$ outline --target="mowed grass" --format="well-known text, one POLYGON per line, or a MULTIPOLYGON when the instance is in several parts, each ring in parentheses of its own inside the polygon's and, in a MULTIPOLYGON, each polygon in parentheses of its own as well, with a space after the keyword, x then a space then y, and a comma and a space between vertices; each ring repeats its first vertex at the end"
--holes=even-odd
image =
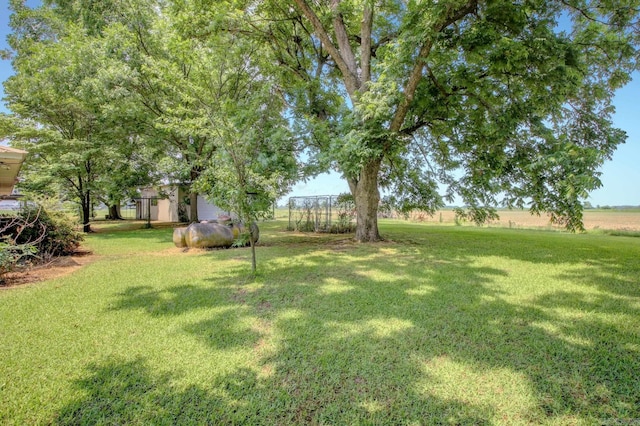
POLYGON ((356 245, 348 236, 285 233, 286 222, 261 223, 261 243, 257 248, 259 275, 249 280, 250 256, 248 249, 184 252, 172 246, 170 229, 118 231, 114 228, 88 237, 86 244, 96 255, 95 261, 69 276, 42 283, 0 291, 0 424, 616 424, 640 420, 640 239, 602 235, 578 235, 527 230, 439 226, 388 221, 380 226, 386 242, 356 245))

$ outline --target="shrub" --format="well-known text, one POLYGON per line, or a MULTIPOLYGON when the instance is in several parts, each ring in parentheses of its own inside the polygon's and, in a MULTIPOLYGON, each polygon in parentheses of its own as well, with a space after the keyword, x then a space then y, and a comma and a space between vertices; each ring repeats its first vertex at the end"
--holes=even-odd
POLYGON ((337 223, 333 224, 330 230, 333 233, 349 233, 355 231, 355 226, 352 222, 355 218, 355 201, 352 195, 348 193, 341 193, 336 199, 335 207, 337 211, 337 223))
POLYGON ((45 261, 54 257, 72 254, 78 247, 82 239, 81 234, 76 230, 74 221, 68 216, 64 212, 35 205, 29 205, 18 212, 15 223, 6 230, 5 234, 18 246, 26 244, 34 245, 40 258, 45 261))
POLYGON ((239 248, 246 247, 250 245, 250 236, 249 232, 241 232, 243 233, 239 233, 238 237, 234 239, 231 247, 235 248, 239 248))
POLYGON ((37 252, 36 244, 42 237, 43 231, 36 240, 20 243, 16 243, 16 239, 21 237, 21 233, 26 229, 35 223, 26 222, 22 217, 1 216, 0 219, 0 284, 4 282, 4 275, 8 272, 12 271, 24 258, 35 255, 37 252))
POLYGON ((34 255, 37 251, 33 245, 28 244, 16 245, 11 242, 2 241, 0 244, 0 284, 4 283, 4 275, 8 272, 12 271, 17 264, 25 257, 34 255))

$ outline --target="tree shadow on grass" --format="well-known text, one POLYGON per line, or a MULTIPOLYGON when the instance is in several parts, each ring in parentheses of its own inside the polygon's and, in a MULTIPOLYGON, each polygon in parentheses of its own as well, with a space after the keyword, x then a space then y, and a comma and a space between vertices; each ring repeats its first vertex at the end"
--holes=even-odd
POLYGON ((397 238, 398 244, 415 249, 416 254, 420 257, 434 253, 439 256, 442 251, 446 251, 445 257, 465 259, 490 256, 527 262, 544 268, 563 264, 580 266, 557 277, 577 283, 595 287, 604 292, 625 297, 640 297, 640 240, 621 237, 616 238, 588 235, 580 235, 538 231, 539 232, 505 229, 456 228, 454 232, 446 228, 434 228, 430 233, 424 231, 408 236, 404 233, 391 233, 391 237, 397 238))
POLYGON ((175 387, 171 374, 154 372, 142 358, 131 361, 113 359, 107 362, 89 366, 87 376, 74 384, 86 395, 62 408, 53 424, 63 425, 104 424, 120 425, 125 424, 171 425, 176 424, 226 424, 238 422, 241 418, 238 413, 240 391, 238 386, 244 387, 252 381, 251 372, 240 370, 233 375, 224 378, 225 388, 214 386, 207 388, 193 385, 185 388, 175 387))
POLYGON ((234 286, 228 285, 210 286, 206 287, 189 284, 157 288, 149 285, 128 287, 125 291, 118 294, 118 298, 110 310, 143 310, 153 316, 177 316, 196 309, 216 307, 235 306, 234 301, 230 298, 234 291, 234 286))
MULTIPOLYGON (((170 287, 164 295, 151 288, 135 288, 122 294, 116 309, 146 309, 150 315, 177 315, 210 306, 229 308, 230 315, 214 314, 182 329, 216 350, 232 346, 246 349, 246 357, 254 359, 256 364, 219 379, 201 391, 208 395, 234 389, 229 400, 212 399, 212 409, 234 409, 235 417, 220 417, 222 422, 235 421, 268 424, 314 423, 447 424, 530 423, 547 422, 576 423, 640 417, 640 360, 638 327, 625 327, 625 318, 637 326, 638 303, 634 277, 640 276, 640 267, 612 250, 561 243, 557 245, 519 235, 498 240, 491 233, 464 235, 443 233, 436 236, 337 250, 332 245, 288 247, 289 265, 278 258, 263 258, 264 283, 251 291, 243 291, 238 276, 235 284, 170 287), (508 268, 477 266, 478 256, 490 256, 535 264, 551 277, 582 287, 584 291, 555 289, 530 297, 515 298, 497 281, 518 278, 508 268), (563 265, 576 265, 568 270, 560 268, 557 277, 545 270, 563 265), (257 329, 233 324, 253 321, 263 325, 257 329)), ((168 401, 182 401, 183 395, 164 388, 168 401)))
MULTIPOLYGON (((446 232, 447 242, 403 241, 394 256, 382 256, 383 249, 356 262, 352 257, 310 255, 303 260, 311 269, 303 274, 316 284, 265 286, 262 296, 268 300, 296 300, 291 294, 302 294, 293 306, 300 314, 279 327, 293 344, 272 358, 283 377, 297 377, 299 383, 312 383, 320 377, 331 377, 337 366, 339 371, 360 371, 351 377, 377 378, 376 389, 387 389, 382 394, 393 395, 394 389, 423 387, 429 395, 440 392, 454 403, 470 400, 471 392, 499 392, 501 387, 491 383, 490 376, 505 369, 519 377, 529 396, 520 402, 526 409, 509 409, 499 406, 504 403, 486 397, 492 414, 508 413, 522 417, 504 421, 538 422, 544 420, 597 422, 613 418, 640 418, 640 334, 637 327, 640 266, 631 254, 620 253, 592 242, 587 246, 568 242, 523 238, 522 234, 497 241, 478 233, 471 242, 468 235, 458 241, 446 232), (563 265, 575 265, 553 277, 584 289, 572 293, 552 288, 544 295, 514 303, 494 280, 512 277, 509 270, 475 266, 477 256, 495 256, 539 265, 540 272, 563 265), (308 353, 304 359, 286 356, 287 352, 300 353, 302 347, 308 353), (439 374, 452 375, 447 384, 437 385, 439 374), (488 381, 486 388, 473 386, 472 380, 488 381), (440 391, 453 383, 463 391, 440 391), (387 366, 377 372, 368 360, 387 366), (464 366, 465 373, 456 378, 455 367, 464 366), (446 366, 440 369, 424 366, 433 364, 435 360, 446 366), (424 269, 410 267, 423 261, 424 269), (636 326, 625 327, 625 317, 636 326), (421 380, 403 379, 422 376, 421 380), (376 337, 386 337, 376 344, 376 337), (376 273, 384 278, 375 280, 376 273)), ((390 420, 389 415, 397 410, 416 414, 408 407, 394 407, 392 402, 379 412, 379 419, 390 420)), ((293 269, 279 272, 283 277, 297 273, 293 269)), ((334 387, 341 389, 340 380, 335 380, 334 387)))
MULTIPOLYGON (((268 361, 274 364, 283 385, 293 392, 297 389, 311 389, 307 396, 299 399, 296 405, 304 411, 316 407, 317 415, 326 415, 326 408, 338 400, 337 406, 347 407, 353 399, 364 405, 368 399, 378 409, 376 418, 382 422, 417 421, 434 409, 429 406, 433 396, 440 396, 458 410, 467 404, 483 408, 486 421, 531 422, 564 418, 593 422, 608 418, 636 418, 640 413, 640 371, 637 330, 622 330, 619 325, 593 316, 565 318, 566 308, 580 310, 592 307, 604 315, 618 315, 628 307, 598 300, 591 304, 578 294, 568 295, 570 303, 563 303, 561 293, 537 299, 527 305, 510 304, 483 285, 461 285, 453 280, 449 283, 440 283, 423 295, 414 291, 417 287, 414 279, 377 289, 366 282, 350 281, 348 293, 314 295, 309 290, 295 308, 301 315, 275 322, 286 343, 268 361), (521 407, 504 407, 505 400, 514 399, 521 407), (496 397, 477 398, 474 393, 496 393, 496 397), (356 383, 368 383, 368 389, 360 391, 356 383), (355 309, 353 299, 360 301, 355 309)), ((339 422, 354 420, 346 415, 330 419, 339 422)), ((450 417, 436 417, 438 422, 449 422, 450 417)))
MULTIPOLYGON (((274 380, 260 380, 254 371, 247 369, 240 369, 230 374, 221 376, 208 386, 194 385, 183 387, 174 384, 174 378, 170 374, 153 371, 143 359, 129 360, 113 359, 106 362, 89 366, 86 376, 74 383, 84 396, 64 406, 57 414, 52 424, 60 425, 107 424, 151 424, 155 425, 194 424, 248 424, 259 425, 282 424, 311 424, 345 418, 344 408, 332 404, 322 407, 318 406, 324 400, 308 401, 309 405, 302 406, 294 402, 304 390, 295 391, 293 395, 283 395, 285 389, 274 380)), ((485 419, 488 415, 483 408, 460 404, 443 403, 433 399, 422 420, 446 418, 453 424, 489 424, 485 419)), ((366 422, 374 419, 364 406, 349 407, 351 418, 366 422)), ((408 419, 399 411, 394 418, 397 423, 404 423, 408 419)), ((364 381, 354 384, 362 390, 366 385, 364 381)), ((328 395, 335 390, 327 388, 323 391, 328 395)))

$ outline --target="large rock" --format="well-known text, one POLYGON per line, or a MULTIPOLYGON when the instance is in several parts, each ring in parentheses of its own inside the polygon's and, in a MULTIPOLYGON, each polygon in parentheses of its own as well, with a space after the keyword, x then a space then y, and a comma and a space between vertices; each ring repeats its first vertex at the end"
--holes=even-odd
POLYGON ((187 227, 178 227, 180 228, 175 228, 173 234, 173 241, 176 246, 177 247, 182 248, 187 247, 186 240, 185 241, 187 227))
MULTIPOLYGON (((176 247, 203 248, 226 248, 231 247, 233 243, 242 233, 246 232, 245 226, 241 223, 230 225, 215 223, 193 223, 187 227, 175 228, 173 235, 173 241, 176 247)), ((251 232, 254 238, 254 242, 257 242, 259 237, 259 230, 256 223, 252 223, 250 227, 251 232)))
POLYGON ((229 247, 233 244, 234 236, 231 228, 228 226, 215 223, 193 223, 187 227, 185 235, 185 242, 188 248, 206 248, 229 247))
MULTIPOLYGON (((246 232, 246 228, 244 224, 242 223, 237 223, 233 225, 232 231, 234 235, 234 239, 237 239, 241 234, 246 232)), ((250 231, 253 237, 254 241, 254 243, 258 241, 259 237, 259 229, 256 223, 254 222, 253 222, 250 227, 250 231)), ((248 242, 247 245, 249 244, 248 242)))

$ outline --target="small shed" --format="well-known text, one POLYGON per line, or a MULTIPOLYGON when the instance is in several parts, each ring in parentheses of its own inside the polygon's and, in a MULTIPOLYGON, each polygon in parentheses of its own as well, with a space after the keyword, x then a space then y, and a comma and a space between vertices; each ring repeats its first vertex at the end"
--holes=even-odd
MULTIPOLYGON (((176 185, 164 185, 158 188, 143 188, 141 191, 141 197, 136 200, 136 219, 147 219, 147 215, 150 215, 150 220, 154 221, 169 222, 181 222, 185 221, 184 219, 190 220, 189 194, 186 187, 176 185)), ((197 202, 198 206, 198 220, 215 220, 221 215, 225 215, 232 216, 231 213, 220 208, 207 201, 204 197, 198 196, 197 202)))
POLYGON ((4 146, 0 146, 0 199, 9 197, 12 195, 14 187, 18 180, 17 178, 23 163, 27 155, 26 151, 21 150, 4 146))

